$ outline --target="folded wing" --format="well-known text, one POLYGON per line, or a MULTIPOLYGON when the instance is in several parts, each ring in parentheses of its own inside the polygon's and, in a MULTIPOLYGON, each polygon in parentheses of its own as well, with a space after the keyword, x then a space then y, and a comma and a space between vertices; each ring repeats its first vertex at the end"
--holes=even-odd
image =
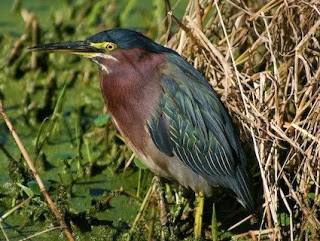
POLYGON ((238 197, 240 202, 250 211, 254 210, 254 204, 249 185, 250 181, 246 169, 246 160, 242 151, 239 139, 236 134, 229 116, 221 102, 212 88, 201 75, 186 62, 178 56, 173 55, 168 57, 169 64, 163 68, 161 79, 162 89, 163 90, 158 111, 148 120, 148 126, 151 137, 158 149, 164 153, 170 156, 176 155, 182 162, 204 178, 212 185, 220 185, 232 189, 238 197))

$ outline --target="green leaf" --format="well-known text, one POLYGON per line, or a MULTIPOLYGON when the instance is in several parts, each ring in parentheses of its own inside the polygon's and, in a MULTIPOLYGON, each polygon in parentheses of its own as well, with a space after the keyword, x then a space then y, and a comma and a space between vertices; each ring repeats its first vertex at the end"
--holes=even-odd
POLYGON ((283 226, 289 226, 290 224, 290 216, 286 213, 280 213, 279 220, 280 218, 280 225, 283 226))
MULTIPOLYGON (((40 195, 41 193, 40 189, 37 182, 35 180, 31 180, 33 181, 30 181, 27 183, 28 187, 32 190, 35 195, 40 195)), ((51 186, 51 182, 47 180, 42 180, 44 185, 47 191, 51 186)))
POLYGON ((139 168, 144 170, 148 168, 147 167, 144 163, 141 162, 139 158, 135 157, 134 160, 135 165, 139 168))
POLYGON ((315 193, 308 193, 307 197, 308 195, 308 199, 309 198, 313 200, 315 199, 315 193))
POLYGON ((19 183, 16 184, 30 197, 34 196, 34 193, 30 188, 23 185, 19 183))
POLYGON ((58 161, 72 159, 76 156, 72 153, 68 152, 60 152, 56 154, 52 157, 53 162, 54 161, 58 161))
POLYGON ((109 121, 110 117, 110 115, 109 114, 105 114, 103 115, 99 115, 94 121, 94 125, 98 127, 102 127, 109 121))

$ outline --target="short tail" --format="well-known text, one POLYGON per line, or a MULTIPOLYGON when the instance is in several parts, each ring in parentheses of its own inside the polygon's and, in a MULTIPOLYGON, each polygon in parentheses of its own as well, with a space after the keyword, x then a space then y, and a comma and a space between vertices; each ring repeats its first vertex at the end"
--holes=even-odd
POLYGON ((230 189, 236 194, 237 198, 237 199, 249 212, 254 214, 255 212, 255 206, 252 192, 251 187, 251 182, 248 174, 245 168, 239 165, 238 165, 235 171, 232 176, 206 176, 206 180, 210 180, 209 182, 214 186, 219 185, 230 189))
POLYGON ((254 213, 255 213, 255 207, 251 186, 251 182, 247 172, 242 166, 238 165, 237 170, 236 168, 235 176, 230 187, 236 194, 238 198, 238 200, 249 212, 254 213))

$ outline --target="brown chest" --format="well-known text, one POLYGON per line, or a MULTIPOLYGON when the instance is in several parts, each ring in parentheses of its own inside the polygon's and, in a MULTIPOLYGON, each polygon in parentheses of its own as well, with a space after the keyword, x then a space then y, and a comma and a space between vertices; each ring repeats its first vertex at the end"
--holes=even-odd
POLYGON ((100 80, 101 90, 109 112, 110 112, 118 128, 124 137, 136 150, 143 152, 148 138, 150 138, 146 127, 148 118, 156 109, 161 91, 159 69, 163 60, 160 54, 148 54, 130 50, 126 50, 117 54, 118 62, 107 63, 107 67, 109 71, 101 71, 100 80))

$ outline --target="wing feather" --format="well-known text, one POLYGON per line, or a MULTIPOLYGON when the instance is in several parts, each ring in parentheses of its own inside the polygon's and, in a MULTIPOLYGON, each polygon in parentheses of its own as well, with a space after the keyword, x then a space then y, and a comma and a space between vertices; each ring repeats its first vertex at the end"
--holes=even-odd
POLYGON ((150 134, 157 148, 168 155, 175 155, 186 165, 200 175, 206 177, 216 184, 225 186, 231 188, 246 205, 249 209, 253 210, 253 201, 251 193, 248 187, 249 178, 246 172, 246 161, 237 136, 232 124, 231 120, 222 103, 211 87, 199 73, 184 61, 177 61, 178 56, 169 56, 167 60, 169 63, 163 68, 161 77, 162 93, 158 109, 148 122, 148 126, 150 134))

